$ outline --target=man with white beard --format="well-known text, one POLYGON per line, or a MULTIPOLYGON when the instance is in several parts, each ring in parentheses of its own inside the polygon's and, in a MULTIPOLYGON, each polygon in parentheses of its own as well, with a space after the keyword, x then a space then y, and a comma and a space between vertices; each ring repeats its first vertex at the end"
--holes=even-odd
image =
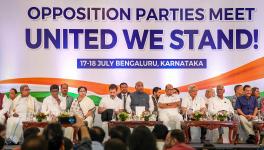
POLYGON ((21 85, 20 88, 21 95, 19 95, 15 98, 11 107, 10 118, 8 118, 6 128, 7 126, 6 135, 8 144, 9 143, 11 143, 18 144, 18 143, 21 139, 23 131, 22 126, 22 122, 27 120, 27 116, 32 115, 37 112, 40 111, 41 105, 42 104, 35 99, 35 98, 30 95, 30 90, 28 85, 21 85))

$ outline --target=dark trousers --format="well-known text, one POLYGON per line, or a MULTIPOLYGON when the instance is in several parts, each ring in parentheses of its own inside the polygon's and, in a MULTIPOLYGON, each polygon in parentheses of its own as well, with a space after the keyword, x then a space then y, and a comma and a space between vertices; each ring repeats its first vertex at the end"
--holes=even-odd
POLYGON ((207 131, 207 129, 203 127, 201 127, 201 135, 200 139, 203 140, 205 140, 207 131))
MULTIPOLYGON (((201 127, 201 135, 200 139, 203 140, 205 140, 207 132, 207 129, 203 127, 201 127)), ((190 139, 189 139, 191 142, 191 134, 190 129, 189 127, 189 132, 190 136, 189 134, 190 139)))

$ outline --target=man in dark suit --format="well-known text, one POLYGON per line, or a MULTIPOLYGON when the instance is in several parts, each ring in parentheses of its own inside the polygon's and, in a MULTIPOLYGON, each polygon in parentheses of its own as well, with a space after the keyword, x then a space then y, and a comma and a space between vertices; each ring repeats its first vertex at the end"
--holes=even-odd
POLYGON ((127 111, 126 105, 128 104, 126 103, 129 98, 130 100, 130 92, 128 91, 128 87, 127 83, 123 82, 120 84, 120 93, 116 96, 119 98, 123 101, 123 106, 125 111, 127 111))

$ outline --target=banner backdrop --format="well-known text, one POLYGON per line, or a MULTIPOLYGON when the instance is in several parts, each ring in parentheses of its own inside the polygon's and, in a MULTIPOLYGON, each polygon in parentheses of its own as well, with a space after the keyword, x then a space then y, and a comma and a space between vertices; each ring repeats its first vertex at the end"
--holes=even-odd
POLYGON ((59 84, 65 82, 69 84, 72 92, 76 94, 76 88, 81 85, 87 86, 91 95, 102 95, 107 93, 107 85, 113 83, 118 84, 126 81, 132 91, 136 81, 143 81, 148 93, 155 85, 164 88, 168 82, 179 88, 182 92, 186 92, 188 85, 196 84, 201 91, 223 83, 226 87, 226 95, 232 95, 234 84, 249 84, 260 87, 262 92, 264 86, 263 82, 264 72, 264 44, 263 39, 264 27, 263 16, 264 12, 262 8, 264 4, 263 0, 232 0, 219 0, 215 1, 207 0, 164 0, 160 1, 146 0, 128 0, 124 1, 116 0, 77 0, 43 1, 29 0, 25 1, 11 0, 4 0, 0 6, 0 87, 2 92, 8 91, 10 87, 16 87, 24 83, 30 84, 33 91, 48 91, 48 85, 55 83, 59 84))

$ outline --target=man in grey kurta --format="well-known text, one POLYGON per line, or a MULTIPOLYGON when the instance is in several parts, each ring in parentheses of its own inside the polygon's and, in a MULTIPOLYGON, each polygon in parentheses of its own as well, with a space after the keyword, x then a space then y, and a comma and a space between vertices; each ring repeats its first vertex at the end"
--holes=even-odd
POLYGON ((144 82, 138 81, 135 86, 136 91, 135 92, 130 94, 131 102, 129 102, 127 103, 128 107, 126 107, 131 109, 127 111, 130 112, 135 113, 137 105, 138 106, 143 106, 145 107, 145 111, 149 111, 149 96, 148 94, 144 92, 144 88, 143 83, 144 82))

